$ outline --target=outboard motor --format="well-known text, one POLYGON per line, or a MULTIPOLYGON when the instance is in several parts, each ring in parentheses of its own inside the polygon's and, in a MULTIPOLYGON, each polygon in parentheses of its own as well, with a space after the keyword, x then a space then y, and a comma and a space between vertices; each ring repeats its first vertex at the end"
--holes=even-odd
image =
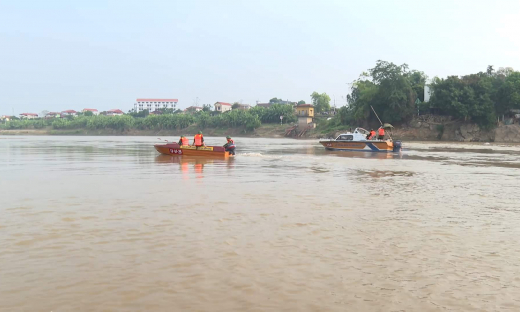
POLYGON ((393 152, 400 152, 402 149, 402 142, 400 141, 394 141, 393 144, 393 152))

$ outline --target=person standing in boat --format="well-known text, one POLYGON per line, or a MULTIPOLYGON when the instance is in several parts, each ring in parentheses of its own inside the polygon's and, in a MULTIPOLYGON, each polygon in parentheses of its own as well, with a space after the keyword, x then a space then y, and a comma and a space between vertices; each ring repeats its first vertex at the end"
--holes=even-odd
POLYGON ((204 139, 201 131, 199 131, 198 134, 195 135, 193 143, 194 146, 199 147, 204 146, 204 139))
POLYGON ((378 130, 378 139, 380 140, 384 140, 385 135, 385 131, 382 125, 378 130))
POLYGON ((179 142, 178 140, 178 145, 181 146, 189 146, 189 142, 188 138, 186 138, 183 134, 180 138, 179 142))
POLYGON ((371 140, 375 138, 376 136, 376 132, 372 129, 371 129, 369 134, 367 136, 367 140, 371 140))
POLYGON ((225 138, 227 139, 227 143, 223 146, 227 152, 228 151, 231 155, 235 155, 235 149, 236 147, 234 142, 229 135, 225 138))

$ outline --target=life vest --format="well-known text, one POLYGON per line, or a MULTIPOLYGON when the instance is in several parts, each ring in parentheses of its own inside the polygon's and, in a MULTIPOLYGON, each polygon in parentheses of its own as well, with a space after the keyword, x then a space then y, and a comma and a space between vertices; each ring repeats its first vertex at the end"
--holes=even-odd
POLYGON ((200 134, 196 134, 198 135, 195 135, 194 139, 195 143, 195 146, 202 146, 202 137, 204 137, 200 134))
POLYGON ((188 138, 184 137, 182 137, 181 140, 182 146, 189 146, 189 142, 188 138))
POLYGON ((379 134, 379 136, 384 136, 385 135, 385 131, 384 128, 379 128, 378 132, 379 134))
POLYGON ((227 148, 235 148, 235 145, 233 140, 231 139, 230 138, 227 142, 227 148))
POLYGON ((369 139, 374 137, 376 134, 376 132, 372 130, 370 133, 369 139))

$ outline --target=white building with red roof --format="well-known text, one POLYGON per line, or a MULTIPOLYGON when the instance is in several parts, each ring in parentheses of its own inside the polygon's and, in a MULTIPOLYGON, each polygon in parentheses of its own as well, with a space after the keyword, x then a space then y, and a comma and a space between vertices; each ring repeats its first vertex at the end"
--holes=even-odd
POLYGON ((163 109, 170 108, 176 110, 177 108, 178 99, 156 99, 142 98, 138 98, 134 104, 134 110, 135 112, 139 112, 146 109, 150 112, 160 110, 158 109, 163 109))
POLYGON ((198 112, 203 110, 203 107, 195 106, 191 106, 187 108, 183 111, 188 112, 198 112))
POLYGON ((48 119, 49 118, 59 118, 61 115, 61 113, 57 112, 48 112, 44 117, 48 119))
POLYGON ((74 110, 64 110, 66 111, 62 111, 61 114, 63 116, 75 116, 75 117, 77 116, 77 112, 74 110))
POLYGON ((216 102, 214 105, 214 111, 223 113, 227 111, 231 111, 232 109, 232 104, 224 102, 216 102))
POLYGON ((124 114, 124 112, 119 109, 111 109, 113 110, 106 111, 106 115, 109 116, 120 116, 124 114))
POLYGON ((94 116, 95 115, 99 115, 99 113, 97 109, 85 108, 82 111, 83 113, 88 112, 92 112, 94 116))
POLYGON ((19 115, 21 119, 34 119, 39 117, 38 114, 32 113, 23 113, 19 115))

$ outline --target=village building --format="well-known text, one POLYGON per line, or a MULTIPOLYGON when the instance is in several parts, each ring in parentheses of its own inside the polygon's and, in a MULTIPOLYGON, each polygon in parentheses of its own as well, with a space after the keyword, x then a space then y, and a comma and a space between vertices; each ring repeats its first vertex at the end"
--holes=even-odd
POLYGON ((203 110, 203 108, 198 106, 191 106, 187 108, 183 111, 188 112, 198 112, 203 110))
POLYGON ((232 104, 224 102, 216 102, 214 105, 214 111, 223 113, 232 110, 232 104))
POLYGON ((82 110, 83 113, 88 112, 92 112, 94 116, 95 115, 99 115, 99 113, 97 109, 94 109, 86 108, 82 110))
POLYGON ((120 116, 124 114, 124 112, 119 109, 111 109, 113 110, 106 111, 106 115, 109 116, 120 116))
POLYGON ((76 117, 77 116, 77 112, 74 110, 65 110, 67 111, 62 111, 61 114, 62 118, 64 116, 72 116, 76 117))
POLYGON ((19 115, 21 119, 34 119, 39 117, 38 114, 32 113, 23 113, 19 115))
POLYGON ((51 118, 59 118, 61 115, 61 113, 57 112, 49 112, 45 114, 44 118, 48 119, 51 118))
POLYGON ((10 116, 6 115, 2 115, 0 118, 1 121, 9 121, 13 118, 10 116))
POLYGON ((296 107, 296 115, 298 119, 298 127, 301 128, 311 127, 315 129, 316 125, 314 122, 314 106, 311 104, 301 104, 297 106, 296 107))
POLYGON ((134 104, 134 110, 135 112, 139 112, 144 110, 148 110, 149 112, 156 111, 160 109, 165 109, 170 108, 174 110, 178 109, 177 108, 178 99, 146 99, 144 98, 140 99, 138 98, 134 104))
POLYGON ((237 104, 236 109, 241 110, 249 110, 251 107, 251 105, 247 104, 237 104))

